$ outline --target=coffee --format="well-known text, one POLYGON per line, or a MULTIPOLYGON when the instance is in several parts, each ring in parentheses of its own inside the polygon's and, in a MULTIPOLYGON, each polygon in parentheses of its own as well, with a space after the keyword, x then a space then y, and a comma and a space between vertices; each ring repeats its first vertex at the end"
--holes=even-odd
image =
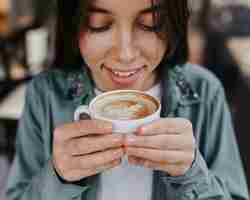
POLYGON ((137 130, 137 128, 143 125, 150 123, 155 120, 160 119, 161 107, 160 101, 156 98, 142 91, 132 90, 114 90, 99 95, 92 99, 89 105, 81 105, 75 109, 74 118, 75 121, 92 118, 93 119, 105 120, 112 123, 112 133, 124 134, 131 133, 137 130))
POLYGON ((96 100, 92 108, 94 113, 104 118, 115 120, 130 120, 141 119, 153 114, 153 113, 157 111, 159 107, 159 104, 157 100, 156 100, 152 97, 144 93, 141 93, 129 91, 120 91, 120 92, 104 95, 96 100))

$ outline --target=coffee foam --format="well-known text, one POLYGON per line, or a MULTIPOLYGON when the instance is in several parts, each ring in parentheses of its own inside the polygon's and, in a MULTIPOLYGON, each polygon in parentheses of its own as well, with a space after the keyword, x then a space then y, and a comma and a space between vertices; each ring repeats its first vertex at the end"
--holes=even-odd
POLYGON ((127 120, 140 119, 150 115, 154 113, 158 109, 158 105, 157 101, 153 98, 147 95, 138 93, 128 92, 122 92, 118 93, 115 93, 107 95, 102 97, 96 101, 93 107, 94 112, 98 114, 99 116, 110 119, 117 120, 127 120))

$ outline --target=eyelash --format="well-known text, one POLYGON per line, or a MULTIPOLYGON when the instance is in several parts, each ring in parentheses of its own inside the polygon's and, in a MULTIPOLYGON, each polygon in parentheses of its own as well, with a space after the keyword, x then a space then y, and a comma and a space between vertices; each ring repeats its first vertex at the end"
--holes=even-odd
POLYGON ((148 26, 146 25, 140 24, 140 26, 143 30, 151 32, 159 32, 161 30, 161 26, 158 24, 152 26, 148 26))
MULTIPOLYGON (((112 25, 113 24, 108 24, 108 25, 100 27, 91 27, 89 24, 88 29, 91 31, 89 32, 97 33, 101 33, 109 30, 109 29, 112 25)), ((141 24, 138 24, 142 30, 143 29, 144 31, 153 32, 159 32, 161 28, 161 26, 157 24, 153 26, 149 26, 141 24)))
POLYGON ((107 31, 111 26, 113 24, 109 24, 101 27, 93 27, 89 25, 88 28, 90 31, 91 32, 95 33, 99 33, 107 31))

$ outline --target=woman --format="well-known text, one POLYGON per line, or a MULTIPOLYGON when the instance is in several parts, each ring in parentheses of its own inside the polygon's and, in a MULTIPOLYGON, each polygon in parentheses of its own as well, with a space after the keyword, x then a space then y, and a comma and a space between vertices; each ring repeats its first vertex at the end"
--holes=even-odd
MULTIPOLYGON (((221 85, 212 75, 200 68, 186 64, 187 56, 187 26, 188 14, 187 1, 183 0, 153 2, 149 0, 126 1, 118 0, 98 0, 91 3, 86 0, 76 1, 60 0, 58 4, 57 57, 56 62, 57 68, 41 74, 31 82, 27 91, 26 103, 17 138, 17 151, 9 181, 7 195, 9 199, 118 199, 216 199, 249 199, 241 162, 235 140, 230 117, 221 85), (117 89, 131 89, 142 90, 161 98, 162 108, 161 119, 139 128, 136 135, 124 137, 118 134, 112 134, 112 124, 103 121, 91 120, 83 120, 79 122, 72 122, 75 109, 82 104, 88 104, 96 94, 117 89), (130 187, 132 193, 121 193, 118 198, 104 181, 99 181, 103 171, 121 165, 121 159, 127 154, 130 165, 138 165, 151 170, 150 177, 147 182, 138 182, 144 188, 139 192, 130 187)), ((126 177, 119 177, 127 187, 126 177)))

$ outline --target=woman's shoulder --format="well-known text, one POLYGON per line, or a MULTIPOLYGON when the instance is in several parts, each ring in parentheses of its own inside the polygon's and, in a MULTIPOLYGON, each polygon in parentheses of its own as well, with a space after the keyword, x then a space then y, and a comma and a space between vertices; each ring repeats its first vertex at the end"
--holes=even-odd
POLYGON ((51 92, 51 91, 56 92, 60 92, 64 91, 68 83, 67 77, 68 77, 67 73, 62 70, 58 69, 48 69, 34 76, 28 84, 28 85, 27 89, 32 91, 36 93, 43 94, 47 94, 51 92))
POLYGON ((80 68, 75 68, 67 71, 63 69, 59 68, 52 68, 42 72, 34 77, 29 84, 28 90, 30 88, 35 92, 41 94, 39 95, 47 96, 65 98, 74 98, 82 95, 90 91, 91 91, 92 86, 90 78, 87 72, 86 68, 82 67, 82 68, 78 67, 80 68))
POLYGON ((199 82, 199 83, 203 82, 204 83, 216 85, 216 87, 220 86, 221 84, 219 80, 212 72, 208 70, 204 67, 200 65, 187 63, 187 64, 184 65, 183 70, 185 75, 189 81, 195 82, 199 82))
POLYGON ((201 98, 212 98, 219 93, 221 93, 221 95, 224 95, 224 89, 221 82, 220 81, 214 74, 202 66, 188 63, 183 67, 183 73, 185 77, 185 78, 190 84, 193 89, 198 93, 201 98))

